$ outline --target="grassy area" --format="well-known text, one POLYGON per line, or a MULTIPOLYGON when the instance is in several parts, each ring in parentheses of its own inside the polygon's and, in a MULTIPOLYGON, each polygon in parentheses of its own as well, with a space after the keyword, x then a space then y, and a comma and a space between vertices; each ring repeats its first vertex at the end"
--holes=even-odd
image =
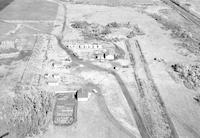
POLYGON ((16 94, 14 97, 10 97, 2 98, 0 100, 1 105, 0 110, 0 116, 1 114, 0 123, 0 136, 8 132, 10 137, 25 138, 23 137, 34 135, 40 133, 40 131, 45 131, 46 128, 51 118, 50 115, 52 111, 53 105, 53 99, 52 94, 47 92, 41 91, 36 91, 32 92, 29 92, 16 94))
POLYGON ((16 26, 13 24, 9 24, 0 22, 0 28, 1 32, 0 30, 0 36, 3 35, 4 35, 10 31, 11 30, 15 28, 16 26))
POLYGON ((0 10, 4 9, 4 8, 10 4, 10 3, 14 1, 15 0, 0 0, 0 10))
POLYGON ((58 7, 55 3, 47 2, 49 1, 39 0, 16 0, 0 12, 0 15, 1 19, 22 20, 54 20, 57 13, 57 7, 58 7))
POLYGON ((115 6, 134 6, 136 4, 152 4, 153 2, 153 0, 73 0, 77 3, 89 4, 100 5, 115 6))

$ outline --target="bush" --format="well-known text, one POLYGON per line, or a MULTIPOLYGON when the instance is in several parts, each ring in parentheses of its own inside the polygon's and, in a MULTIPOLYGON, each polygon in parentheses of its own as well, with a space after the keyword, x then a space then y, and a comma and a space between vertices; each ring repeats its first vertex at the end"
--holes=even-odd
POLYGON ((82 29, 86 28, 89 24, 85 21, 75 21, 77 22, 73 22, 71 25, 72 27, 78 29, 82 29))
POLYGON ((102 36, 103 35, 106 35, 111 33, 110 29, 108 27, 104 27, 101 31, 102 36))
POLYGON ((183 82, 186 87, 191 89, 200 87, 200 65, 197 64, 193 65, 187 65, 175 64, 170 66, 172 67, 172 68, 174 72, 176 72, 179 78, 183 80, 183 82))
POLYGON ((1 99, 1 104, 0 113, 2 114, 3 118, 1 118, 0 123, 0 130, 2 129, 6 129, 9 133, 14 134, 15 134, 17 138, 21 138, 25 137, 29 135, 34 135, 39 133, 39 132, 44 130, 48 124, 50 117, 49 115, 51 114, 53 106, 53 98, 52 94, 44 91, 40 91, 38 92, 34 91, 34 92, 21 93, 17 94, 13 97, 7 97, 6 99, 2 100, 1 99), (1 125, 4 124, 3 126, 1 125))
POLYGON ((108 27, 117 28, 121 26, 119 24, 115 22, 110 22, 112 23, 109 23, 105 26, 108 27))

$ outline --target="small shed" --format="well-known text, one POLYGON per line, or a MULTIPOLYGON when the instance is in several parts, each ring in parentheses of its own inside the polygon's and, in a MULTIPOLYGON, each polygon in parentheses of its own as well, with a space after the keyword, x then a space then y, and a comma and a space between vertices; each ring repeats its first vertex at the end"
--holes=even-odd
POLYGON ((109 60, 114 60, 114 55, 109 54, 109 55, 106 56, 106 59, 109 60))
POLYGON ((49 86, 58 86, 59 85, 59 81, 55 80, 48 80, 47 83, 49 86))
POLYGON ((87 91, 85 91, 81 88, 82 89, 79 89, 77 93, 78 95, 78 101, 88 101, 91 94, 87 91))

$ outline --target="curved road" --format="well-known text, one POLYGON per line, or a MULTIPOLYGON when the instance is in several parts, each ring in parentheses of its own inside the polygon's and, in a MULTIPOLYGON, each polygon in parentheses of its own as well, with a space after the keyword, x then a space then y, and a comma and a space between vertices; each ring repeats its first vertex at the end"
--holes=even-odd
MULTIPOLYGON (((138 78, 139 76, 136 69, 136 63, 139 64, 136 62, 141 62, 143 66, 144 72, 143 72, 147 79, 146 81, 148 85, 146 86, 149 91, 148 94, 148 96, 154 97, 152 102, 156 103, 157 104, 159 109, 162 113, 160 116, 162 117, 162 120, 159 121, 162 121, 164 120, 164 123, 168 124, 169 126, 168 130, 169 129, 171 133, 170 132, 170 137, 177 138, 179 137, 177 133, 173 123, 167 112, 167 110, 161 97, 158 89, 155 83, 151 74, 151 72, 149 68, 146 60, 143 54, 140 46, 138 41, 136 40, 135 39, 135 44, 136 48, 134 51, 138 53, 138 54, 132 52, 133 50, 133 49, 131 49, 131 46, 128 40, 127 41, 126 39, 125 44, 129 53, 130 59, 132 63, 132 67, 134 71, 134 77, 138 86, 139 91, 141 92, 142 96, 145 96, 144 93, 141 83, 140 79, 138 78), (135 60, 134 55, 136 56, 137 55, 140 59, 135 60)), ((156 105, 155 108, 157 108, 156 105)), ((165 129, 162 130, 165 131, 165 129)), ((150 107, 153 108, 155 107, 150 107)), ((158 121, 160 120, 156 120, 158 121)))
POLYGON ((55 1, 61 4, 62 4, 65 9, 64 20, 63 19, 62 29, 59 35, 58 36, 54 35, 57 38, 59 46, 69 54, 73 62, 77 63, 78 64, 82 64, 91 69, 101 71, 107 72, 113 74, 116 79, 125 97, 132 112, 133 116, 135 120, 140 133, 142 137, 143 138, 151 138, 148 132, 140 115, 136 107, 136 105, 134 101, 131 97, 130 93, 127 88, 125 84, 121 78, 117 73, 112 70, 107 69, 100 67, 96 65, 94 65, 89 62, 85 62, 79 59, 75 56, 74 56, 72 51, 65 47, 62 43, 62 41, 65 29, 66 29, 66 7, 62 1, 57 0, 55 1))
POLYGON ((60 46, 69 54, 73 62, 80 64, 82 64, 91 69, 101 71, 107 72, 113 75, 116 79, 128 103, 133 115, 136 122, 138 128, 142 137, 143 138, 150 138, 150 135, 149 135, 147 130, 139 113, 136 107, 136 105, 132 98, 131 97, 130 93, 127 88, 125 84, 121 78, 115 71, 107 69, 101 67, 90 63, 91 62, 86 62, 79 59, 75 56, 74 57, 73 52, 64 46, 61 41, 62 41, 61 39, 57 38, 60 46))

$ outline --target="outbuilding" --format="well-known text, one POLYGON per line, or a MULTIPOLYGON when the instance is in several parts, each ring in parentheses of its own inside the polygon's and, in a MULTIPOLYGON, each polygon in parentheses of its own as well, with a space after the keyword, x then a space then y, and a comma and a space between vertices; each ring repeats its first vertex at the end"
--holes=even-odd
POLYGON ((109 55, 106 56, 106 59, 109 60, 114 60, 114 55, 109 54, 109 55))
POLYGON ((58 86, 59 84, 60 83, 56 80, 50 80, 46 83, 50 86, 58 86))
POLYGON ((78 101, 88 101, 91 94, 92 93, 87 92, 89 91, 84 91, 81 87, 81 89, 79 89, 77 93, 78 95, 78 101))

